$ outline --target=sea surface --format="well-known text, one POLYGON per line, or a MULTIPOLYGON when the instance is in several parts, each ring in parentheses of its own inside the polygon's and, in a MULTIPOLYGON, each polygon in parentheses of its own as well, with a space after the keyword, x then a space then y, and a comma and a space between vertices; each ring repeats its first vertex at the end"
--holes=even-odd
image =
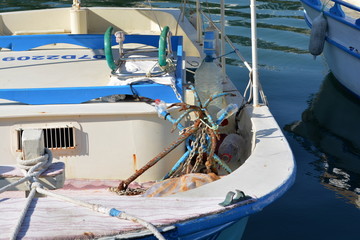
MULTIPOLYGON (((250 217, 243 239, 248 240, 268 239, 313 240, 340 240, 360 239, 360 147, 360 100, 355 98, 341 87, 329 70, 322 55, 314 59, 308 52, 309 30, 303 19, 303 8, 298 0, 258 0, 258 48, 260 79, 271 111, 284 132, 295 156, 297 167, 297 175, 295 183, 285 195, 258 213, 250 217)), ((249 0, 226 0, 226 32, 239 50, 243 52, 244 56, 250 61, 250 27, 249 0)), ((53 1, 37 0, 0 0, 0 12, 33 9, 64 7, 71 6, 72 1, 66 0, 53 1)), ((227 59, 227 71, 238 87, 242 92, 248 80, 248 74, 245 67, 234 54, 228 54, 227 59)), ((147 1, 103 0, 81 0, 83 6, 122 6, 131 7, 149 5, 147 1)), ((202 5, 209 8, 209 12, 214 20, 219 19, 219 1, 209 0, 202 5)), ((151 1, 152 7, 178 7, 182 1, 151 1)), ((194 8, 194 1, 188 1, 188 8, 194 8)))

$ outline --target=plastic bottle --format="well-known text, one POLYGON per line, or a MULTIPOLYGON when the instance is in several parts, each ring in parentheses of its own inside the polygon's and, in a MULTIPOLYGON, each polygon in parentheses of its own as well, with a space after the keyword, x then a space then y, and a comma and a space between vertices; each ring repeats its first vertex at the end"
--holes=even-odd
POLYGON ((154 103, 156 105, 154 105, 158 113, 159 118, 160 117, 164 117, 167 113, 167 106, 165 102, 159 99, 156 99, 154 103))
MULTIPOLYGON (((206 29, 204 36, 204 51, 206 55, 204 60, 196 71, 194 76, 195 80, 195 87, 200 99, 201 103, 203 104, 212 96, 223 92, 223 74, 221 68, 214 62, 214 58, 216 55, 216 36, 217 34, 215 28, 211 27, 206 29)), ((209 104, 208 109, 213 118, 215 118, 218 111, 223 108, 223 96, 214 100, 209 104)))
MULTIPOLYGON (((195 78, 195 87, 200 99, 201 103, 203 104, 212 96, 223 92, 223 87, 222 83, 223 81, 223 77, 221 69, 213 62, 213 58, 210 56, 208 54, 198 69, 196 70, 194 78, 195 78)), ((223 97, 219 97, 210 103, 208 109, 213 118, 219 110, 223 108, 223 97)))
POLYGON ((221 159, 226 162, 239 160, 242 154, 243 148, 245 143, 243 138, 239 135, 234 133, 231 133, 225 137, 223 141, 220 145, 218 150, 218 154, 221 159))
POLYGON ((231 103, 226 106, 228 107, 222 109, 218 112, 216 116, 217 116, 217 123, 218 123, 225 119, 230 117, 235 113, 237 112, 239 108, 237 104, 231 103))
POLYGON ((216 125, 217 123, 219 127, 218 129, 219 133, 226 134, 234 133, 236 124, 235 121, 236 116, 234 114, 238 112, 239 108, 237 104, 231 103, 227 105, 227 107, 220 110, 216 115, 216 125))
POLYGON ((219 40, 219 33, 216 29, 214 25, 211 24, 210 26, 205 29, 204 35, 203 46, 203 50, 205 54, 214 57, 216 57, 216 55, 219 50, 218 48, 220 47, 218 46, 219 40))

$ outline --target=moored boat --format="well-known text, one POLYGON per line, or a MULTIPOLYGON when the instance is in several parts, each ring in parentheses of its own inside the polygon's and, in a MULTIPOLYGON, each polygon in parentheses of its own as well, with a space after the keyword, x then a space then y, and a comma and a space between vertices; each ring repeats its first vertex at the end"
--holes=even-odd
MULTIPOLYGON (((221 28, 210 22, 203 40, 201 28, 197 29, 176 9, 84 8, 75 0, 72 9, 63 8, 2 13, 0 31, 1 88, 0 131, 2 135, 0 209, 1 237, 30 239, 79 238, 130 238, 187 239, 224 239, 239 238, 244 230, 248 216, 259 211, 281 196, 293 184, 295 172, 294 159, 288 144, 279 127, 265 103, 260 101, 257 70, 255 12, 253 7, 253 60, 251 65, 245 62, 251 74, 249 85, 251 92, 250 98, 245 99, 226 75, 220 65, 225 66, 223 55, 226 37, 223 23, 221 28), (227 148, 221 144, 234 133, 238 137, 227 148), (197 85, 204 77, 211 89, 209 93, 197 85), (216 54, 217 33, 222 32, 221 52, 216 54), (195 88, 186 79, 191 82, 195 74, 195 88), (212 80, 218 80, 217 84, 210 85, 212 80), (203 54, 202 42, 206 50, 203 54)), ((196 26, 203 25, 198 17, 196 26)))
POLYGON ((323 51, 326 61, 330 69, 339 81, 344 86, 357 96, 360 96, 360 46, 360 6, 358 1, 350 0, 332 0, 328 1, 312 0, 301 0, 305 10, 305 20, 312 30, 312 39, 310 42, 310 49, 315 46, 320 51, 316 51, 312 54, 317 55, 323 51), (312 26, 315 20, 315 27, 312 26))

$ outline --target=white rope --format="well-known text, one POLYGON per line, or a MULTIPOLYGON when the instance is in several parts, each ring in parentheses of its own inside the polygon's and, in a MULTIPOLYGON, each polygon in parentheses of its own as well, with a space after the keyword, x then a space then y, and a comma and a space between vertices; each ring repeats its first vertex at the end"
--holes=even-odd
POLYGON ((52 154, 49 149, 45 149, 45 155, 41 156, 34 159, 24 160, 20 158, 17 158, 17 163, 19 168, 25 170, 26 176, 17 181, 6 186, 0 189, 0 193, 12 187, 24 182, 28 180, 32 181, 31 190, 27 199, 24 207, 22 211, 14 229, 10 238, 11 240, 16 239, 29 207, 35 195, 36 191, 36 187, 40 186, 37 177, 43 173, 52 163, 52 154))
POLYGON ((48 168, 52 163, 52 153, 50 149, 45 148, 45 154, 42 156, 33 159, 25 160, 24 160, 18 157, 16 161, 19 168, 22 169, 28 170, 28 174, 31 174, 36 171, 37 172, 42 172, 48 168))
POLYGON ((20 158, 17 159, 18 166, 21 170, 22 169, 28 170, 25 176, 17 181, 9 184, 5 186, 0 189, 0 193, 4 192, 12 187, 16 186, 32 178, 35 178, 42 174, 51 164, 52 162, 52 154, 50 150, 45 148, 45 152, 46 154, 40 157, 33 159, 27 160, 23 160, 20 158), (33 164, 33 166, 30 165, 33 164))
POLYGON ((21 227, 24 220, 29 207, 34 197, 36 192, 36 188, 34 186, 31 190, 27 199, 24 207, 18 220, 10 238, 12 240, 16 240, 16 239, 21 227))
POLYGON ((11 188, 12 187, 16 186, 26 181, 35 176, 35 172, 33 175, 29 175, 17 181, 12 183, 5 186, 0 189, 0 193, 4 192, 11 188))
POLYGON ((46 170, 48 166, 52 163, 52 154, 49 149, 45 149, 46 155, 33 159, 27 160, 17 159, 18 164, 19 168, 27 170, 27 175, 21 179, 4 187, 0 189, 0 193, 4 192, 11 187, 15 186, 32 178, 31 190, 28 197, 17 223, 11 235, 10 239, 16 239, 20 229, 29 207, 34 197, 36 192, 44 195, 53 197, 57 199, 72 203, 107 215, 116 217, 120 219, 129 220, 135 223, 137 223, 143 226, 153 233, 157 239, 161 240, 165 240, 161 233, 150 223, 144 220, 128 214, 122 211, 117 210, 113 208, 108 208, 101 205, 88 203, 83 201, 78 200, 61 195, 42 188, 42 185, 38 181, 37 177, 46 170))
POLYGON ((148 222, 144 220, 137 217, 135 217, 124 212, 120 212, 122 213, 116 218, 127 220, 129 220, 133 222, 138 223, 144 226, 145 227, 154 234, 155 237, 160 240, 166 240, 162 235, 156 228, 155 226, 148 222))
POLYGON ((67 197, 63 195, 57 194, 39 187, 35 188, 39 193, 59 199, 70 203, 88 208, 94 211, 102 213, 107 215, 116 217, 120 219, 133 221, 132 222, 140 224, 145 227, 154 234, 157 239, 161 240, 165 240, 161 233, 157 230, 155 226, 148 222, 144 220, 134 216, 128 214, 122 211, 105 207, 101 205, 88 203, 86 202, 71 198, 67 197), (115 215, 111 212, 115 210, 115 215))
POLYGON ((38 193, 53 197, 59 200, 60 200, 72 203, 76 205, 77 205, 91 209, 95 211, 101 212, 102 213, 107 214, 109 213, 104 210, 99 208, 99 206, 95 204, 92 204, 74 199, 63 195, 57 194, 53 192, 49 191, 39 187, 36 188, 36 189, 38 193))

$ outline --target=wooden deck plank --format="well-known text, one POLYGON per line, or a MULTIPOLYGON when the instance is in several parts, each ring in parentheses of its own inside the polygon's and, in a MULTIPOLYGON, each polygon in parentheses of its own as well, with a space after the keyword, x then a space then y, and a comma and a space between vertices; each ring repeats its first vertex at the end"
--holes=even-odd
MULTIPOLYGON (((19 236, 23 239, 42 239, 87 238, 89 235, 94 236, 108 236, 124 232, 144 229, 139 225, 126 220, 122 220, 99 213, 48 197, 35 199, 31 205, 29 211, 23 224, 19 236)), ((102 194, 104 191, 92 191, 92 195, 83 196, 83 191, 69 191, 68 196, 78 196, 74 198, 92 203, 99 204, 112 208, 112 207, 148 221, 157 226, 162 226, 175 223, 206 214, 220 212, 226 209, 218 205, 224 199, 216 198, 188 198, 184 199, 174 198, 149 198, 136 196, 130 197, 119 196, 114 194, 102 194)), ((11 231, 14 227, 25 202, 25 198, 0 198, 0 239, 8 239, 11 231)))

